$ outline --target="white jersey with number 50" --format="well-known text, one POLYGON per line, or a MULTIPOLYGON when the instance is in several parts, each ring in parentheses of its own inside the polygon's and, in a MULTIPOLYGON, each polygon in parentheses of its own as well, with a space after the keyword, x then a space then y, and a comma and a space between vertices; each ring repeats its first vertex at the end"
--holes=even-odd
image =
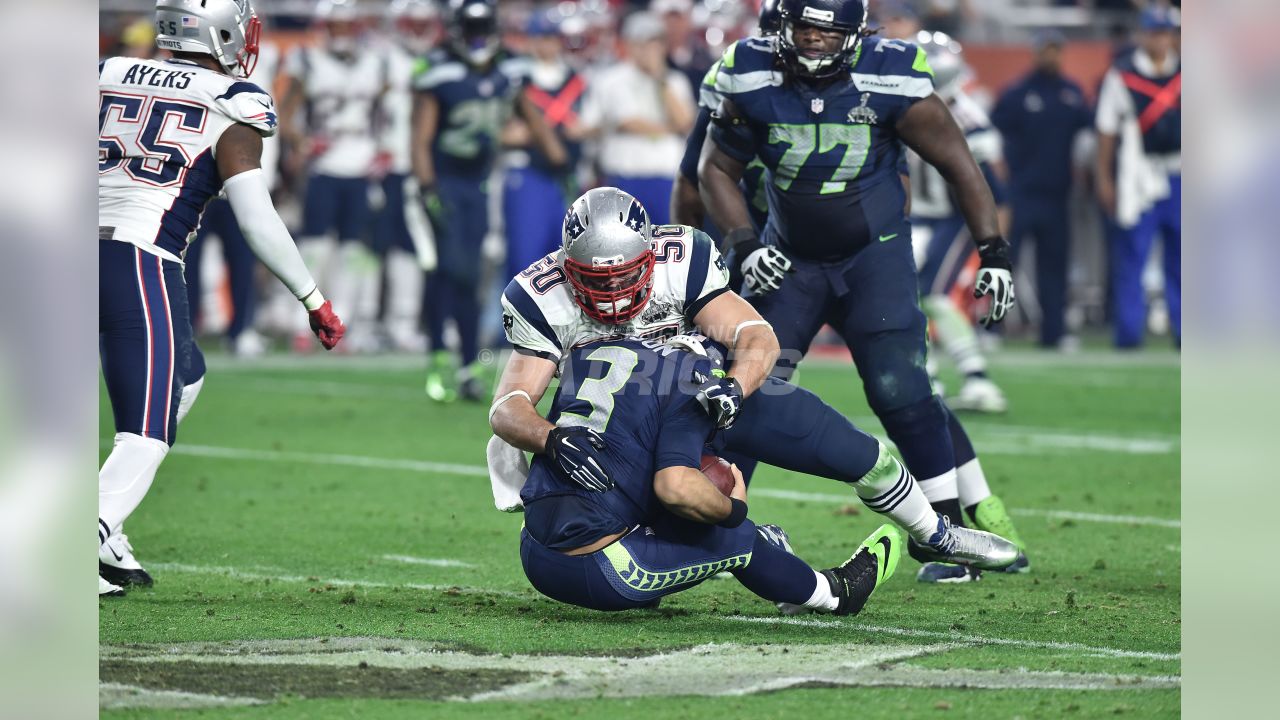
POLYGON ((237 123, 248 125, 267 137, 276 132, 276 112, 270 95, 257 85, 184 61, 113 57, 99 63, 99 238, 131 243, 152 254, 179 262, 207 202, 220 192, 222 185, 213 150, 225 130, 237 123))
POLYGON ((652 228, 653 248, 656 256, 651 297, 639 316, 626 324, 610 325, 595 321, 585 315, 575 301, 563 265, 564 254, 561 250, 546 256, 512 279, 502 296, 503 320, 507 338, 517 349, 559 362, 566 350, 598 338, 619 336, 662 337, 689 332, 694 328, 693 319, 708 302, 728 290, 728 270, 710 238, 700 230, 680 225, 659 225, 652 228))

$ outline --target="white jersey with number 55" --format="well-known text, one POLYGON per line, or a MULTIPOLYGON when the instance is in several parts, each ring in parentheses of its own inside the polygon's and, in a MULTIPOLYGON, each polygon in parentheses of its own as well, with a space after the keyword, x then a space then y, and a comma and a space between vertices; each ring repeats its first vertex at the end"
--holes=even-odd
POLYGON ((566 351, 580 344, 605 337, 629 336, 644 337, 664 337, 694 330, 693 319, 708 302, 728 290, 728 270, 710 238, 700 230, 680 225, 659 225, 652 228, 653 249, 656 257, 651 297, 638 318, 620 325, 609 325, 595 321, 585 315, 576 303, 563 267, 564 252, 560 250, 541 259, 511 280, 502 296, 503 320, 507 338, 518 350, 559 362, 566 351))
POLYGON ((222 190, 222 182, 213 153, 224 131, 236 123, 248 125, 264 136, 274 135, 277 122, 272 97, 258 85, 184 61, 113 57, 99 63, 99 238, 127 242, 168 260, 179 261, 208 201, 222 190))

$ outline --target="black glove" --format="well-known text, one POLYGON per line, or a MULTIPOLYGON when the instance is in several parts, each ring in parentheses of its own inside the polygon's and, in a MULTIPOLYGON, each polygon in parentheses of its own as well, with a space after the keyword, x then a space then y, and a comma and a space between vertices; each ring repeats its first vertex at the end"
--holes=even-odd
POLYGON ((697 399, 718 429, 728 429, 734 424, 743 400, 743 393, 740 385, 733 377, 699 376, 694 379, 701 383, 697 395, 697 399))
POLYGON ((1010 245, 1003 237, 997 236, 978 243, 978 251, 981 262, 975 281, 974 298, 980 298, 985 295, 991 295, 989 311, 983 322, 984 326, 988 327, 1002 320, 1015 303, 1015 297, 1010 256, 1010 245))
POLYGON ((616 484, 609 476, 598 459, 598 452, 605 448, 605 441, 596 431, 583 427, 563 427, 557 426, 549 432, 544 450, 545 454, 561 477, 590 491, 604 492, 614 488, 616 484))

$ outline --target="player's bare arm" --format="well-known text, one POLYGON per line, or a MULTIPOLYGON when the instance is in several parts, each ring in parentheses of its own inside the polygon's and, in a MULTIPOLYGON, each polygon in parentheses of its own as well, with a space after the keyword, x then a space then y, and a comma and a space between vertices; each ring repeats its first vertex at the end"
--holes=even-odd
POLYGON ((563 145, 541 113, 527 97, 521 93, 516 102, 516 111, 526 123, 534 143, 547 157, 553 166, 560 167, 566 166, 568 162, 568 155, 563 145))
MULTIPOLYGON (((714 141, 705 143, 699 161, 699 191, 704 207, 714 223, 725 230, 726 238, 736 230, 752 228, 749 210, 738 186, 747 165, 728 155, 714 141)), ((721 108, 713 115, 713 122, 722 126, 740 121, 737 109, 731 101, 727 99, 722 102, 721 108)), ((722 250, 727 252, 731 247, 726 247, 722 250)))
MULTIPOLYGON (((728 519, 733 511, 733 504, 730 498, 724 496, 700 470, 690 467, 676 466, 662 469, 655 474, 654 483, 655 494, 667 509, 680 517, 705 524, 716 524, 728 519)), ((746 503, 746 488, 740 473, 735 466, 731 468, 736 482, 731 497, 746 503)))
POLYGON ((1014 303, 1014 292, 1008 242, 1002 236, 997 209, 992 192, 968 145, 963 133, 941 98, 934 94, 912 105, 897 123, 896 130, 900 138, 924 160, 935 167, 953 190, 957 204, 977 245, 981 263, 975 283, 974 297, 991 296, 991 305, 983 324, 989 326, 1002 320, 1014 303))
POLYGON ((707 335, 732 350, 734 361, 727 373, 737 380, 745 397, 750 395, 761 386, 774 367, 780 353, 779 342, 774 332, 753 307, 734 292, 725 292, 710 301, 694 318, 695 325, 707 335))
POLYGON ((687 225, 693 227, 700 227, 704 224, 705 212, 698 188, 687 178, 677 171, 675 178, 671 199, 670 212, 673 224, 687 225))
POLYGON ((916 103, 904 113, 895 128, 901 139, 924 160, 938 169, 956 194, 958 204, 974 239, 978 241, 1000 235, 1000 230, 994 198, 960 128, 942 100, 935 94, 916 103))
POLYGON ((511 355, 497 386, 491 411, 490 424, 494 434, 509 444, 522 450, 540 454, 545 448, 548 434, 555 426, 540 415, 536 406, 541 399, 555 374, 557 364, 549 359, 517 352, 511 355))
POLYGON ((306 158, 306 137, 301 128, 300 114, 305 95, 305 86, 301 79, 294 77, 288 77, 284 94, 279 105, 280 115, 280 131, 281 139, 296 153, 299 158, 306 158))
POLYGON ((436 176, 432 154, 431 145, 437 133, 439 120, 439 103, 436 97, 430 93, 418 92, 415 97, 412 118, 412 171, 420 186, 427 189, 435 185, 436 176))

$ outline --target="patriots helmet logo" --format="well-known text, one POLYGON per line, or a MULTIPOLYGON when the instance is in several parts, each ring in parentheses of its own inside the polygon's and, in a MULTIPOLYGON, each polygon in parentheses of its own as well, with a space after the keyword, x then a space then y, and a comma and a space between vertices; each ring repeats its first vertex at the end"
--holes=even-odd
POLYGON ((649 224, 647 213, 641 204, 637 201, 633 200, 625 220, 625 225, 634 231, 641 232, 643 228, 649 224))
POLYGON ((585 232, 585 227, 580 217, 572 206, 568 211, 565 217, 563 227, 564 236, 570 240, 575 240, 585 232))

